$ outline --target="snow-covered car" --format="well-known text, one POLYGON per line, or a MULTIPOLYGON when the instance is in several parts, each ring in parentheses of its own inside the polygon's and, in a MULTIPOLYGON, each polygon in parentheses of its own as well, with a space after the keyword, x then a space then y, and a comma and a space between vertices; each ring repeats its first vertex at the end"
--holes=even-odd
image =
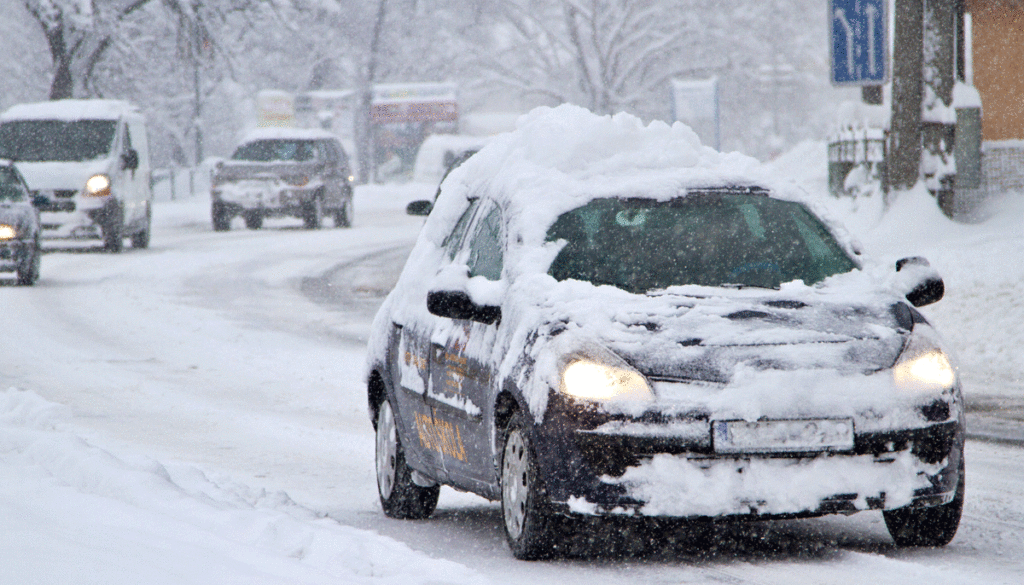
POLYGON ((211 191, 211 214, 214 231, 230 230, 230 221, 240 215, 249 229, 259 229, 266 217, 294 216, 302 219, 306 228, 319 229, 325 215, 332 216, 335 227, 350 227, 353 216, 353 197, 351 169, 345 150, 336 136, 324 130, 289 128, 266 128, 253 131, 243 139, 229 160, 218 163, 211 191))
POLYGON ((705 148, 685 125, 644 124, 630 116, 599 117, 574 106, 531 112, 513 133, 498 137, 449 176, 397 283, 375 318, 368 349, 368 406, 376 434, 376 475, 383 511, 393 518, 425 518, 433 512, 442 483, 500 501, 507 540, 515 557, 529 560, 558 552, 581 516, 768 519, 880 510, 897 545, 945 545, 957 531, 964 497, 964 407, 958 375, 935 330, 916 308, 941 299, 943 282, 922 258, 909 258, 888 266, 865 258, 843 229, 822 219, 812 198, 783 177, 774 176, 750 158, 705 148))
POLYGON ((41 260, 39 212, 34 206, 23 178, 14 165, 9 161, 0 160, 0 272, 16 272, 18 284, 25 285, 33 285, 39 277, 41 260))
POLYGON ((44 237, 64 239, 102 239, 105 248, 116 253, 122 249, 125 238, 130 237, 133 248, 147 248, 150 242, 152 205, 148 143, 144 116, 128 102, 102 99, 69 99, 12 106, 0 115, 0 157, 15 161, 27 184, 40 211, 44 237))

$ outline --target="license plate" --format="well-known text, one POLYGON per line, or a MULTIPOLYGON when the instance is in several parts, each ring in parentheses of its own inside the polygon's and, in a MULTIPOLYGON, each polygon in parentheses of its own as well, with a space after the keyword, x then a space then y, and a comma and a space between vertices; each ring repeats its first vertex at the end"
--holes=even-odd
POLYGON ((854 446, 853 419, 814 419, 807 420, 727 421, 714 421, 712 426, 713 432, 713 446, 716 453, 761 453, 786 452, 851 451, 854 446))

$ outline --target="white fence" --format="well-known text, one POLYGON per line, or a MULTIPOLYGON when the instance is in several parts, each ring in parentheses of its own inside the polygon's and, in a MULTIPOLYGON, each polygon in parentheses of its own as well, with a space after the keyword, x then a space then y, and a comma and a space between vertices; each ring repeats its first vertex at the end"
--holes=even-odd
POLYGON ((208 198, 211 185, 211 174, 207 167, 193 168, 179 168, 156 169, 152 172, 151 185, 155 201, 169 201, 187 199, 199 196, 208 198))

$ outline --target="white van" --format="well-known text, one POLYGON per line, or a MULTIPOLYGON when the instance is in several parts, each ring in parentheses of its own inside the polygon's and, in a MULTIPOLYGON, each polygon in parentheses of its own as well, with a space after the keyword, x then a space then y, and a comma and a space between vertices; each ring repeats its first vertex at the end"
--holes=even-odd
POLYGON ((129 237, 134 248, 147 248, 150 240, 152 205, 148 143, 144 117, 136 108, 124 101, 94 99, 64 100, 16 105, 0 114, 0 158, 13 159, 29 187, 41 215, 44 238, 83 239, 101 239, 106 250, 117 252, 122 249, 124 238, 129 237))

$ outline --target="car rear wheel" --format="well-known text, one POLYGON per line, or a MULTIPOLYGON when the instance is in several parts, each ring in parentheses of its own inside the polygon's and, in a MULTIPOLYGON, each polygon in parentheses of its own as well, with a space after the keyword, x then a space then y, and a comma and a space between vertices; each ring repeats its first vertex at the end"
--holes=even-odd
POLYGON ((413 479, 413 470, 406 464, 404 452, 398 433, 394 414, 389 402, 386 398, 380 405, 377 418, 375 459, 378 490, 383 510, 386 516, 401 519, 423 519, 432 515, 438 500, 440 487, 436 485, 428 487, 417 485, 413 479))
POLYGON ((890 534, 899 547, 939 547, 947 545, 956 534, 961 517, 964 500, 965 478, 965 466, 962 458, 959 468, 959 478, 954 499, 947 504, 924 508, 904 508, 883 512, 885 523, 890 534))
POLYGON ((213 227, 214 231, 228 231, 230 228, 231 217, 221 203, 214 202, 211 207, 211 214, 213 227))
POLYGON ((258 212, 246 212, 243 217, 247 228, 252 230, 256 230, 261 228, 263 224, 263 216, 258 212))
POLYGON ((26 260, 17 270, 17 280, 19 285, 30 286, 34 284, 38 279, 40 271, 41 259, 41 248, 38 240, 36 240, 32 252, 31 258, 26 260))
POLYGON ((504 436, 501 465, 501 498, 503 522, 508 543, 514 556, 522 560, 533 560, 548 557, 553 551, 553 527, 554 519, 547 508, 546 494, 539 476, 533 449, 527 431, 527 421, 521 412, 514 415, 504 436))

